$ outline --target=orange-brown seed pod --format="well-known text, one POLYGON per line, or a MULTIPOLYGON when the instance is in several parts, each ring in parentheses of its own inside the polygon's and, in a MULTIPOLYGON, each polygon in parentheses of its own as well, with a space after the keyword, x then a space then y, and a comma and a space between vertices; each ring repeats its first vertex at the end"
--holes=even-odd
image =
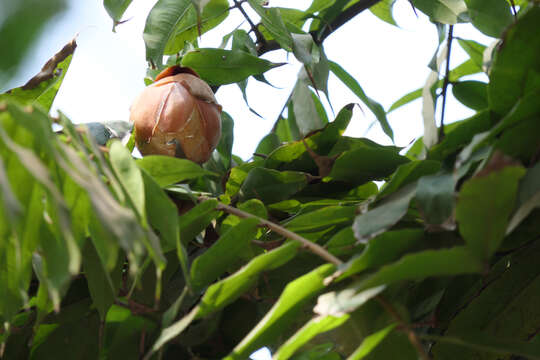
POLYGON ((155 82, 146 88, 133 103, 130 110, 130 121, 134 122, 135 139, 136 145, 142 155, 158 154, 186 158, 198 163, 206 162, 217 145, 221 134, 221 106, 217 103, 211 88, 192 69, 174 66, 166 69, 157 76, 155 82))

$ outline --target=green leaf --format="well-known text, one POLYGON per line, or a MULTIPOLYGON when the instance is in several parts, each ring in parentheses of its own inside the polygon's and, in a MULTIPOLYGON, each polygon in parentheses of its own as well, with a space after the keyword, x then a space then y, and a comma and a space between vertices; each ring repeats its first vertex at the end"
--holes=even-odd
MULTIPOLYGON (((324 129, 304 139, 308 146, 313 150, 320 155, 325 155, 329 153, 331 149, 341 137, 348 125, 352 117, 352 103, 341 109, 333 122, 326 125, 324 129)), ((265 167, 274 168, 279 168, 284 163, 292 163, 286 168, 298 168, 306 171, 310 166, 315 170, 316 165, 307 151, 303 141, 297 141, 281 145, 271 153, 265 162, 265 167)))
POLYGON ((253 198, 256 198, 266 203, 278 202, 287 199, 304 188, 307 184, 307 179, 306 174, 300 172, 286 171, 281 172, 274 170, 259 167, 251 170, 242 185, 239 192, 240 197, 245 200, 253 198))
POLYGON ((281 47, 287 51, 292 51, 293 45, 293 39, 291 34, 284 23, 279 9, 275 8, 263 8, 258 0, 248 0, 249 4, 261 18, 262 25, 270 32, 281 47))
MULTIPOLYGON (((66 157, 75 171, 72 175, 73 180, 82 188, 86 190, 94 210, 93 215, 108 240, 103 241, 108 244, 120 244, 127 253, 132 268, 137 268, 138 261, 144 250, 143 244, 139 241, 144 237, 143 230, 132 209, 120 205, 100 179, 92 172, 87 164, 83 162, 74 149, 64 145, 62 148, 66 157)), ((109 179, 113 184, 116 180, 107 164, 103 164, 106 168, 109 175, 109 179)), ((63 125, 65 129, 72 128, 74 134, 75 132, 72 124, 66 121, 63 125)), ((105 252, 101 252, 100 248, 96 243, 95 245, 101 257, 105 252)), ((121 189, 118 189, 117 196, 123 196, 121 189)), ((103 258, 101 258, 106 265, 112 265, 103 258)), ((115 257, 112 261, 116 261, 115 257)))
POLYGON ((185 246, 206 228, 212 220, 216 218, 219 212, 215 210, 218 203, 216 199, 210 199, 199 204, 178 218, 178 220, 180 231, 180 239, 185 246))
POLYGON ((164 54, 175 54, 181 51, 184 47, 186 42, 192 42, 196 41, 197 37, 216 27, 226 19, 229 14, 229 4, 227 0, 204 0, 206 3, 201 12, 196 9, 199 0, 190 0, 195 6, 189 7, 187 11, 174 27, 172 36, 168 41, 164 50, 164 54))
POLYGON ((270 133, 264 137, 263 138, 259 143, 255 151, 256 154, 268 155, 271 153, 280 146, 281 146, 281 142, 278 136, 274 133, 270 133))
POLYGON ((189 52, 183 57, 181 62, 183 66, 189 67, 196 71, 205 81, 212 85, 221 85, 239 82, 253 75, 261 74, 283 64, 274 63, 250 54, 250 53, 238 50, 230 50, 207 48, 201 48, 189 52))
MULTIPOLYGON (((314 58, 314 62, 310 64, 306 64, 299 74, 298 79, 312 86, 314 89, 322 91, 326 96, 327 101, 330 103, 330 99, 328 97, 328 82, 330 70, 329 69, 329 62, 322 46, 313 45, 312 52, 312 57, 314 58)), ((317 95, 311 94, 316 104, 320 117, 325 121, 326 114, 317 91, 317 95)), ((329 121, 326 119, 325 124, 329 121)))
POLYGON ((372 13, 380 19, 392 25, 398 26, 393 16, 393 6, 396 0, 382 0, 377 3, 369 8, 372 13))
POLYGON ((0 95, 0 100, 11 98, 25 105, 32 105, 39 104, 45 111, 49 111, 71 63, 72 57, 77 46, 75 38, 67 44, 44 65, 41 71, 37 74, 24 85, 20 87, 12 89, 5 93, 0 95))
POLYGON ((535 33, 540 17, 540 7, 534 5, 520 17, 518 21, 505 32, 503 43, 496 54, 491 70, 488 91, 488 98, 491 110, 502 116, 509 111, 519 99, 524 97, 528 93, 537 94, 540 89, 540 65, 538 61, 538 53, 540 53, 540 38, 535 33))
POLYGON ((261 166, 262 160, 256 160, 251 162, 245 163, 238 166, 232 168, 226 186, 226 194, 230 197, 235 196, 238 192, 243 183, 251 170, 259 166, 261 166))
POLYGON ((296 254, 300 245, 298 242, 288 242, 278 248, 260 255, 254 258, 247 264, 235 273, 224 279, 210 286, 203 296, 198 306, 199 310, 196 317, 205 317, 226 306, 234 301, 242 294, 252 287, 262 272, 274 269, 284 264, 293 258, 296 254))
POLYGON ((104 0, 103 3, 106 10, 109 15, 114 21, 113 32, 115 27, 120 22, 124 13, 129 6, 133 0, 104 0))
POLYGON ((469 333, 458 337, 452 336, 446 336, 422 335, 421 338, 445 344, 452 345, 452 348, 456 349, 460 358, 465 359, 463 352, 464 348, 478 351, 482 354, 489 353, 498 355, 497 359, 504 355, 511 356, 519 356, 528 359, 540 359, 540 351, 537 344, 524 341, 510 341, 503 339, 494 338, 483 333, 469 333))
POLYGON ((510 215, 515 203, 519 179, 526 173, 522 167, 514 166, 508 166, 499 171, 494 171, 482 176, 477 176, 464 183, 460 190, 456 210, 456 219, 459 225, 459 230, 471 251, 481 260, 487 260, 497 249, 504 238, 510 215))
POLYGON ((166 46, 173 38, 175 34, 176 26, 187 16, 188 12, 193 6, 191 0, 158 0, 148 15, 145 26, 143 36, 146 48, 146 59, 152 64, 159 67, 162 63, 163 56, 166 46))
POLYGON ((511 233, 534 209, 540 207, 540 163, 537 163, 534 167, 530 168, 520 182, 518 193, 518 203, 515 211, 508 225, 506 233, 507 234, 511 233))
POLYGON ((334 347, 335 347, 333 343, 324 343, 319 345, 314 346, 292 358, 294 360, 341 360, 342 358, 339 352, 333 351, 334 347))
POLYGON ((144 192, 145 196, 146 212, 149 224, 159 235, 161 246, 164 253, 176 249, 183 272, 186 276, 186 280, 189 281, 188 272, 188 259, 187 252, 180 238, 180 230, 178 218, 178 209, 172 201, 154 180, 144 171, 141 171, 144 182, 144 192))
POLYGON ((289 117, 285 118, 280 115, 280 118, 276 122, 275 128, 273 129, 275 134, 278 135, 281 142, 289 142, 297 140, 300 138, 299 132, 294 117, 294 112, 292 108, 292 102, 289 101, 289 103, 287 107, 288 111, 288 116, 289 117))
POLYGON ((466 106, 474 110, 480 111, 488 107, 487 91, 488 85, 485 83, 478 81, 463 81, 452 84, 452 92, 456 99, 466 106))
POLYGON ((483 264, 474 257, 469 251, 467 247, 453 247, 453 248, 438 250, 428 250, 404 256, 397 262, 384 266, 372 275, 363 280, 359 281, 355 287, 356 291, 360 291, 382 285, 387 285, 398 281, 407 280, 417 280, 432 276, 445 276, 481 272, 483 269, 483 264))
POLYGON ((3 7, 2 16, 2 21, 0 25, 0 48, 5 50, 4 56, 0 57, 0 80, 1 88, 16 74, 19 69, 24 63, 23 59, 26 55, 33 56, 27 53, 40 37, 47 23, 54 18, 62 14, 68 8, 66 0, 50 0, 45 3, 33 0, 22 0, 14 3, 10 3, 8 7, 3 7))
POLYGON ((332 0, 328 1, 328 5, 324 5, 312 22, 310 26, 310 32, 315 33, 317 38, 322 38, 323 35, 332 31, 331 26, 332 22, 341 15, 343 11, 349 3, 353 3, 356 1, 344 0, 332 0))
POLYGON ((297 126, 300 132, 300 136, 304 137, 312 131, 322 129, 326 124, 317 111, 316 105, 312 97, 312 92, 303 81, 298 81, 292 93, 292 105, 297 126))
POLYGON ((31 356, 40 359, 52 359, 62 357, 67 353, 78 354, 81 360, 89 360, 99 358, 99 341, 98 337, 100 324, 100 320, 97 311, 91 311, 89 302, 82 300, 70 306, 74 308, 79 307, 73 311, 68 311, 69 309, 63 309, 61 315, 71 315, 71 319, 57 322, 51 329, 51 324, 43 324, 38 328, 32 344, 31 356))
POLYGON ((139 216, 144 219, 146 215, 145 201, 144 184, 141 172, 131 154, 117 139, 111 143, 109 156, 112 166, 119 180, 123 187, 126 194, 131 201, 139 216))
POLYGON ((191 269, 192 286, 196 292, 208 285, 227 270, 232 265, 238 260, 238 253, 243 249, 248 246, 255 236, 259 220, 255 218, 248 218, 242 220, 239 224, 225 232, 208 250, 194 260, 191 269))
POLYGON ((416 188, 414 182, 383 200, 376 208, 370 210, 366 213, 357 216, 353 224, 353 230, 358 241, 365 243, 375 236, 385 231, 399 221, 407 212, 411 200, 414 196, 416 192, 416 188))
POLYGON ((393 132, 390 126, 386 117, 386 113, 381 105, 377 102, 367 96, 361 87, 359 83, 338 64, 334 62, 329 61, 330 70, 364 103, 376 117, 380 124, 384 132, 393 140, 393 132))
POLYGON ((348 320, 349 316, 350 315, 346 314, 341 316, 319 316, 311 320, 307 323, 283 344, 273 356, 273 359, 280 360, 288 359, 301 347, 314 337, 320 334, 331 330, 341 325, 348 320))
POLYGON ((91 213, 89 217, 88 230, 89 235, 96 251, 99 255, 102 263, 108 271, 112 271, 116 265, 118 259, 119 247, 116 239, 113 233, 108 230, 105 224, 102 224, 96 213, 91 213))
POLYGON ((377 196, 378 200, 395 192, 404 186, 419 179, 420 177, 433 174, 440 170, 441 166, 441 162, 430 160, 420 160, 414 161, 400 165, 394 173, 388 182, 384 184, 377 196))
MULTIPOLYGON (((113 304, 116 297, 117 289, 107 269, 102 262, 99 255, 91 241, 86 241, 84 249, 83 267, 88 286, 92 299, 94 305, 98 310, 101 320, 105 320, 106 315, 109 309, 113 304)), ((119 269, 124 265, 121 262, 119 269)), ((116 275, 121 275, 118 271, 116 275)), ((120 276, 118 276, 118 280, 120 280, 120 276)))
POLYGON ((491 266, 491 272, 485 277, 478 279, 477 286, 470 286, 472 289, 466 302, 462 304, 456 303, 446 303, 454 308, 448 309, 455 315, 449 325, 444 338, 463 338, 462 347, 450 340, 447 342, 439 338, 433 349, 435 356, 443 358, 451 358, 458 355, 460 359, 468 360, 478 358, 487 353, 509 354, 526 356, 526 358, 540 358, 540 349, 536 343, 534 352, 530 338, 530 334, 534 334, 538 326, 539 310, 537 305, 540 293, 540 271, 537 260, 540 255, 540 243, 535 241, 504 257, 491 266), (484 336, 478 338, 480 330, 484 336))
POLYGON ((5 212, 1 212, 4 214, 7 214, 6 219, 13 223, 20 221, 23 214, 23 210, 21 205, 19 201, 13 192, 7 175, 2 157, 0 157, 0 188, 2 191, 2 202, 5 212))
POLYGON ((430 225, 443 225, 450 221, 449 225, 453 225, 451 219, 454 213, 455 199, 454 189, 456 184, 456 180, 453 174, 448 174, 444 173, 435 175, 425 176, 419 179, 416 192, 416 199, 419 210, 425 221, 425 226, 429 228, 430 225))
POLYGON ((459 44, 463 49, 469 56, 472 61, 480 68, 482 68, 484 64, 483 55, 487 47, 473 40, 457 39, 459 44))
MULTIPOLYGON (((59 311, 61 296, 65 291, 71 279, 70 268, 70 255, 62 238, 57 235, 53 229, 49 228, 45 223, 40 228, 40 235, 41 237, 39 247, 41 251, 40 261, 42 262, 45 277, 44 280, 46 282, 50 300, 52 301, 55 310, 59 311)), ((34 259, 38 257, 34 254, 34 259)))
POLYGON ((186 329, 191 323, 194 319, 198 312, 198 308, 194 308, 193 310, 176 322, 162 330, 160 334, 148 352, 142 360, 150 360, 152 355, 157 351, 165 344, 171 340, 176 337, 186 329))
POLYGON ((506 27, 513 23, 513 18, 508 1, 504 0, 493 0, 488 3, 482 0, 465 0, 470 18, 473 25, 484 34, 495 38, 499 38, 506 27))
POLYGON ((220 156, 224 166, 227 169, 231 167, 231 163, 232 151, 234 136, 234 122, 232 118, 228 113, 222 111, 221 118, 221 137, 216 149, 217 152, 220 156))
MULTIPOLYGON (((237 204, 238 209, 250 214, 254 215, 262 219, 268 219, 268 213, 264 203, 257 199, 251 199, 244 202, 237 204)), ((225 218, 221 224, 219 233, 223 233, 232 227, 238 224, 242 219, 234 215, 230 215, 225 218)), ((258 238, 264 231, 260 229, 257 233, 258 238)))
MULTIPOLYGON (((57 185, 54 181, 47 167, 33 151, 16 143, 0 127, 0 137, 2 141, 9 150, 18 157, 21 163, 36 181, 40 183, 47 192, 48 209, 49 215, 53 217, 57 222, 52 222, 50 231, 56 231, 55 235, 49 234, 53 240, 48 244, 51 254, 56 254, 62 259, 67 259, 69 272, 62 273, 60 270, 57 275, 63 279, 57 281, 56 286, 60 287, 60 284, 65 284, 64 276, 70 277, 69 273, 74 274, 78 272, 81 261, 81 257, 80 250, 75 242, 71 228, 71 223, 69 211, 57 185), (67 253, 57 254, 64 251, 67 253)), ((58 306, 60 298, 55 298, 55 305, 58 306)), ((53 261, 50 265, 54 265, 53 261)))
POLYGON ((336 256, 346 255, 350 255, 362 249, 363 245, 356 245, 356 240, 351 226, 344 228, 334 235, 324 246, 330 253, 336 256))
POLYGON ((318 210, 312 211, 306 214, 302 214, 295 217, 290 221, 285 224, 288 230, 298 233, 315 232, 320 231, 335 226, 341 226, 352 223, 355 213, 355 208, 352 206, 329 206, 318 210))
POLYGON ((387 113, 389 113, 413 101, 422 97, 422 88, 420 88, 418 89, 406 94, 392 104, 388 110, 387 113))
MULTIPOLYGON (((535 155, 538 150, 538 137, 537 135, 540 131, 540 122, 537 121, 536 115, 528 118, 523 118, 519 119, 519 115, 514 118, 517 123, 502 133, 499 138, 495 140, 495 148, 509 156, 517 159, 527 164, 535 155)), ((539 92, 531 93, 530 96, 536 98, 540 95, 540 88, 539 92)), ((490 134, 490 139, 492 139, 495 131, 490 134)), ((537 102, 536 107, 540 108, 540 103, 537 102)), ((514 109, 517 113, 518 104, 514 109)), ((506 118, 502 120, 505 122, 506 118)))
POLYGON ((386 148, 374 148, 362 147, 355 149, 346 151, 340 156, 336 160, 328 177, 337 181, 343 181, 357 184, 361 184, 373 180, 380 180, 393 173, 398 166, 410 161, 406 157, 399 155, 395 150, 386 148))
POLYGON ((454 128, 446 133, 442 141, 431 148, 428 153, 428 159, 441 160, 454 153, 471 142, 471 141, 475 135, 488 130, 491 129, 495 122, 492 118, 489 111, 482 111, 471 117, 456 124, 454 128))
POLYGON ((340 281, 353 275, 361 272, 367 269, 378 267, 396 260, 407 251, 416 247, 424 240, 424 234, 422 230, 416 229, 408 229, 404 230, 387 231, 375 237, 368 242, 364 250, 358 255, 354 257, 346 263, 339 267, 337 272, 331 278, 336 278, 340 281))
POLYGON ((236 29, 231 35, 233 36, 232 45, 232 50, 239 50, 247 52, 257 57, 257 46, 253 40, 245 30, 241 29, 236 29))
POLYGON ((346 360, 358 360, 363 359, 370 354, 373 349, 379 345, 379 343, 385 339, 385 337, 397 326, 396 322, 370 335, 365 337, 360 345, 346 360))
MULTIPOLYGON (((454 82, 461 78, 461 77, 478 73, 482 71, 481 64, 477 65, 471 58, 458 66, 451 71, 449 77, 451 82, 454 82)), ((422 87, 409 93, 403 96, 392 104, 386 113, 389 113, 421 97, 422 95, 422 87)), ((441 88, 443 84, 443 80, 439 80, 436 84, 436 88, 441 88)))
POLYGON ((446 24, 455 24, 459 22, 467 21, 467 7, 464 0, 411 0, 412 4, 418 9, 430 17, 430 21, 446 24))
POLYGON ((320 58, 319 50, 317 46, 313 40, 313 37, 309 34, 298 34, 292 33, 293 43, 293 53, 297 60, 306 65, 312 65, 319 62, 320 58))
POLYGON ((105 326, 105 334, 103 340, 103 350, 106 350, 106 357, 118 359, 131 359, 140 357, 140 350, 139 346, 140 334, 146 332, 154 332, 156 328, 155 322, 142 316, 133 315, 130 310, 113 304, 107 315, 105 326))
POLYGON ((194 319, 207 317, 236 300, 241 295, 250 288, 257 279, 259 274, 264 271, 273 269, 282 265, 290 260, 296 253, 300 245, 295 242, 289 242, 283 246, 254 258, 249 263, 232 275, 209 286, 198 305, 187 315, 172 325, 165 328, 145 359, 149 358, 152 353, 156 351, 167 342, 181 333, 194 319))
POLYGON ((315 313, 325 317, 340 317, 346 314, 354 312, 357 308, 361 306, 369 300, 382 292, 385 288, 385 286, 381 286, 362 291, 358 293, 353 289, 348 288, 340 291, 335 291, 324 294, 318 297, 317 304, 314 309, 315 313))
POLYGON ((151 155, 137 161, 137 165, 148 173, 161 187, 188 180, 193 180, 203 176, 218 176, 215 173, 205 170, 195 163, 189 160, 166 156, 156 155, 151 155))
POLYGON ((278 300, 272 308, 258 324, 234 349, 225 359, 229 360, 246 358, 254 351, 262 346, 264 346, 281 334, 294 319, 295 315, 301 310, 305 303, 314 297, 324 288, 323 279, 335 269, 334 265, 326 264, 319 267, 289 283, 286 287, 278 300))

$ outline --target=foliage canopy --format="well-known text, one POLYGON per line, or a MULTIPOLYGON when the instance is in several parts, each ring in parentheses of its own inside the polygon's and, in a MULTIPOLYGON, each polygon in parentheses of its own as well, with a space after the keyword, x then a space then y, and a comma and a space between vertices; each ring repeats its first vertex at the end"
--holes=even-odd
MULTIPOLYGON (((471 58, 451 69, 438 65, 424 87, 401 97, 387 110, 363 91, 362 86, 323 50, 326 37, 365 9, 393 25, 392 0, 314 0, 307 10, 273 7, 259 0, 159 0, 149 14, 144 31, 149 83, 162 68, 176 64, 192 67, 213 87, 236 82, 245 94, 247 81, 266 81, 263 73, 280 65, 260 58, 266 51, 289 51, 304 66, 272 132, 262 139, 252 159, 245 161, 232 154, 234 119, 222 113, 223 136, 211 159, 202 167, 187 160, 160 156, 132 157, 133 139, 124 144, 116 138, 126 124, 93 124, 75 127, 64 114, 54 119, 48 113, 77 46, 74 39, 46 63, 41 72, 23 86, 0 95, 0 349, 3 358, 54 359, 71 353, 85 359, 246 358, 262 346, 270 347, 275 359, 540 359, 540 225, 540 36, 540 4, 536 1, 410 0, 416 10, 424 13, 441 29, 441 59, 450 58, 452 44, 461 46, 471 58), (423 98, 425 134, 407 150, 343 135, 352 115, 353 103, 340 110, 331 122, 321 103, 330 73, 338 77, 376 117, 385 134, 394 138, 386 114, 417 98, 423 98), (197 38, 221 23, 233 11, 243 11, 248 6, 261 18, 248 33, 240 28, 224 36, 222 48, 198 48, 197 38), (474 116, 449 125, 435 121, 435 106, 443 106, 450 90, 459 101, 477 112, 474 116), (489 46, 468 39, 453 39, 453 27, 468 22, 497 41, 489 46), (467 80, 462 77, 483 72, 488 75, 489 82, 467 80)), ((15 33, 30 39, 64 1, 58 0, 32 24, 22 23, 34 1, 26 0, 14 5, 9 21, 0 22, 0 43, 14 38, 18 48, 0 61, 0 81, 16 68, 25 52, 15 33)), ((117 27, 130 0, 103 1, 117 27)))

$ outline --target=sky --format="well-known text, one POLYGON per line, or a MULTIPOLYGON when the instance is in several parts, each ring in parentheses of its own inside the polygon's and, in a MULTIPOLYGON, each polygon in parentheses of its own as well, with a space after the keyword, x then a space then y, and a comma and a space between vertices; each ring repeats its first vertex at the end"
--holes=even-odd
MULTIPOLYGON (((156 0, 134 0, 123 17, 129 20, 112 31, 112 22, 99 0, 90 1, 70 0, 69 9, 49 24, 18 75, 11 82, 9 87, 20 86, 36 73, 46 61, 76 35, 78 47, 51 112, 62 111, 76 123, 97 121, 128 120, 130 104, 143 89, 146 69, 144 42, 142 36, 146 17, 156 0)), ((383 22, 367 11, 354 18, 331 35, 324 43, 324 50, 328 58, 338 63, 360 83, 367 95, 381 103, 386 109, 401 96, 424 85, 430 71, 427 66, 437 46, 437 30, 422 13, 415 14, 407 0, 397 0, 394 7, 394 15, 399 27, 383 22)), ((257 117, 248 110, 238 87, 234 84, 220 87, 216 95, 217 100, 235 121, 235 139, 233 152, 245 159, 250 158, 258 143, 271 129, 294 84, 301 65, 284 51, 274 51, 262 57, 275 62, 287 62, 284 66, 268 71, 265 75, 275 88, 251 79, 248 86, 248 99, 250 104, 264 119, 257 117)), ((395 145, 406 146, 423 132, 420 99, 391 113, 388 117, 395 134, 395 145)), ((391 140, 384 134, 379 125, 371 126, 375 118, 365 106, 355 107, 355 113, 346 134, 351 136, 366 137, 383 144, 391 144, 391 140)), ((224 35, 239 26, 249 29, 238 11, 232 11, 224 23, 201 37, 200 47, 218 47, 224 35)), ((336 114, 346 104, 361 102, 331 73, 329 81, 330 101, 336 114)), ((449 97, 445 117, 449 122, 466 118, 474 113, 449 97)), ((492 40, 475 31, 470 25, 461 24, 454 29, 455 36, 490 44, 492 40)), ((456 44, 452 50, 451 67, 467 59, 463 50, 456 44)), ((295 0, 293 6, 305 10, 310 4, 311 0, 295 0)), ((270 0, 272 6, 291 6, 291 0, 270 0)), ((258 18, 245 4, 246 9, 255 22, 258 18)), ((334 115, 324 99, 330 120, 334 115)))

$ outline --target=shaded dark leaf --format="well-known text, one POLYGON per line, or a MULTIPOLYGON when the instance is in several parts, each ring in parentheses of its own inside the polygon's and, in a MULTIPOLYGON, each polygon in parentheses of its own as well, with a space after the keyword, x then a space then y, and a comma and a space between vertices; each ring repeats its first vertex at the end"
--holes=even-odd
POLYGON ((540 65, 537 54, 540 53, 540 37, 535 36, 535 30, 540 19, 540 7, 533 6, 512 26, 505 33, 503 42, 495 56, 490 75, 490 83, 488 87, 488 97, 490 108, 499 115, 503 115, 509 111, 519 99, 528 93, 537 93, 540 89, 540 65))
POLYGON ((487 91, 487 84, 482 82, 476 81, 461 81, 452 85, 452 91, 454 96, 462 103, 466 106, 472 109, 479 111, 488 108, 487 91))
POLYGON ((373 209, 369 210, 368 212, 357 216, 353 225, 355 236, 359 242, 364 243, 396 224, 407 212, 411 199, 415 196, 416 190, 416 184, 413 183, 390 196, 373 209))
POLYGON ((395 151, 391 149, 365 148, 359 148, 347 151, 337 158, 329 175, 330 180, 344 181, 356 184, 361 184, 371 180, 379 180, 393 173, 398 166, 410 161, 407 158, 400 155, 395 151))
POLYGON ((249 218, 240 221, 237 225, 231 228, 220 237, 218 241, 214 244, 204 253, 193 261, 190 272, 192 284, 194 291, 199 291, 208 285, 227 270, 234 262, 238 260, 238 253, 250 243, 255 237, 256 231, 256 227, 260 220, 253 218, 249 218))
POLYGON ((481 260, 486 260, 497 250, 505 235, 507 226, 517 193, 518 181, 526 173, 522 167, 508 166, 498 171, 494 171, 483 176, 478 176, 465 182, 460 190, 456 209, 456 217, 459 227, 459 231, 465 240, 471 252, 481 260))
POLYGON ((255 168, 249 172, 239 191, 239 195, 244 199, 256 198, 266 203, 277 202, 288 198, 302 189, 307 185, 307 177, 304 173, 288 171, 282 172, 274 170, 262 168, 255 168))

